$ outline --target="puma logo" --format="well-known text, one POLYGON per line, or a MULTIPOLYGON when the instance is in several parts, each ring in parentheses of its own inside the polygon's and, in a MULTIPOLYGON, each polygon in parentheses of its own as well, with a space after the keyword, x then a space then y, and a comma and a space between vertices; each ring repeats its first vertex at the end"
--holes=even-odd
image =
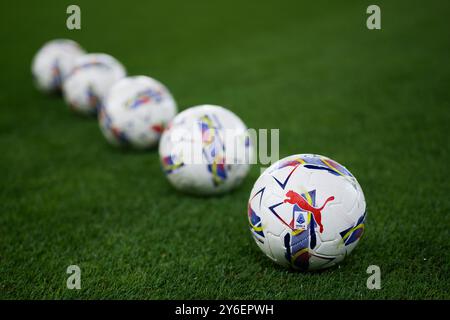
POLYGON ((323 231, 323 226, 321 222, 321 212, 328 202, 335 200, 334 196, 330 196, 320 208, 316 208, 309 204, 306 199, 299 194, 294 191, 290 190, 286 193, 287 200, 286 198, 283 202, 285 203, 296 204, 300 208, 305 211, 311 212, 313 215, 315 222, 318 224, 319 228, 319 232, 322 233, 323 231))

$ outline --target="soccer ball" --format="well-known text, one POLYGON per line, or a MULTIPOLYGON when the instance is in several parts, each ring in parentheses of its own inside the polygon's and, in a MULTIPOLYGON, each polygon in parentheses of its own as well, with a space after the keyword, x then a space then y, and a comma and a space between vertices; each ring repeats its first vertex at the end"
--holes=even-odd
POLYGON ((43 47, 41 47, 34 57, 32 63, 32 73, 36 87, 44 92, 50 92, 60 90, 63 80, 72 69, 75 58, 76 58, 86 53, 76 42, 66 39, 57 39, 45 43, 43 47))
POLYGON ((168 129, 162 135, 159 147, 159 153, 163 170, 171 184, 177 189, 189 193, 203 195, 212 195, 226 192, 239 185, 248 173, 249 169, 249 164, 252 159, 252 144, 245 125, 234 113, 220 106, 208 105, 201 105, 187 109, 176 116, 169 125, 168 129))
POLYGON ((344 167, 336 162, 323 156, 310 154, 299 154, 290 156, 278 161, 263 172, 256 182, 252 190, 248 204, 248 217, 250 225, 250 230, 259 248, 272 260, 281 265, 304 271, 328 268, 342 261, 356 246, 364 231, 366 214, 366 205, 363 192, 355 177, 344 167))
POLYGON ((74 66, 69 74, 65 79, 63 83, 63 91, 64 97, 69 106, 75 111, 84 114, 95 114, 101 108, 103 101, 112 85, 127 74, 123 65, 110 55, 99 53, 87 54, 77 58, 74 62, 74 66))
POLYGON ((145 76, 135 76, 121 79, 111 88, 103 106, 100 111, 99 120, 101 131, 109 142, 114 145, 130 145, 136 148, 146 148, 155 146, 159 139, 163 130, 171 119, 175 116, 177 108, 174 99, 166 87, 156 80, 145 76))

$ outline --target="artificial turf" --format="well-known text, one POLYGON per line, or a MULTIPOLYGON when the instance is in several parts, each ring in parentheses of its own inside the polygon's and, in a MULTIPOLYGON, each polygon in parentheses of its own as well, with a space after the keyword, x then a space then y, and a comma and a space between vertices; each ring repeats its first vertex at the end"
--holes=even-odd
POLYGON ((0 132, 0 299, 106 298, 135 299, 213 298, 246 299, 421 299, 450 298, 449 193, 450 50, 448 13, 450 5, 447 1, 375 1, 382 9, 382 30, 369 31, 366 27, 368 1, 322 2, 288 1, 135 1, 78 1, 82 12, 82 30, 69 32, 65 27, 67 1, 1 2, 1 31, 0 132), (255 165, 241 187, 225 196, 208 198, 190 197, 174 191, 163 176, 156 151, 140 152, 118 150, 109 146, 100 133, 96 120, 73 115, 60 97, 42 95, 31 85, 30 64, 34 53, 45 41, 61 37, 74 39, 91 52, 104 52, 114 55, 127 67, 129 74, 147 74, 168 85, 182 110, 196 104, 211 103, 226 106, 240 116, 250 128, 280 128, 280 157, 298 153, 323 153, 348 167, 363 187, 368 207, 367 232, 353 253, 338 267, 323 272, 306 274, 288 271, 275 265, 258 250, 248 229, 246 208, 249 192, 261 169, 255 165), (66 268, 73 263, 81 267, 82 290, 66 289, 66 268), (381 290, 366 289, 367 266, 378 265, 381 269, 381 290))

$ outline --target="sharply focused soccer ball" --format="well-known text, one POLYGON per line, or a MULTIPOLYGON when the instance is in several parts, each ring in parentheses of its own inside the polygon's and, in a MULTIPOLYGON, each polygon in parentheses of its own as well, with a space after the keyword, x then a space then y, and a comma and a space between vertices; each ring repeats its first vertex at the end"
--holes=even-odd
POLYGON ((85 54, 84 50, 74 41, 66 39, 57 39, 45 43, 43 47, 41 47, 34 57, 32 63, 32 73, 36 87, 42 91, 49 92, 60 90, 63 80, 71 70, 73 66, 75 58, 85 54))
POLYGON ((280 265, 286 266, 305 271, 321 269, 335 265, 344 259, 356 246, 364 231, 366 212, 366 205, 363 191, 355 178, 345 167, 330 159, 319 155, 305 154, 300 154, 287 157, 278 161, 263 172, 252 189, 248 205, 248 217, 253 237, 260 249, 270 258, 280 265))
POLYGON ((101 108, 103 101, 114 83, 127 75, 125 69, 122 64, 110 55, 99 53, 87 54, 77 58, 74 62, 74 66, 63 82, 63 92, 65 100, 74 111, 84 114, 95 114, 101 108))
POLYGON ((159 147, 159 151, 162 167, 171 184, 177 189, 189 193, 204 195, 209 195, 223 193, 239 185, 247 174, 249 170, 249 164, 252 158, 252 144, 245 125, 234 113, 220 106, 208 105, 202 105, 187 109, 176 116, 169 125, 168 129, 162 135, 159 147))
POLYGON ((100 111, 99 120, 101 130, 108 141, 114 145, 128 145, 138 148, 146 148, 155 146, 159 139, 163 130, 171 119, 175 116, 177 109, 176 104, 174 99, 166 87, 156 80, 145 76, 135 76, 121 79, 111 88, 103 106, 100 111))

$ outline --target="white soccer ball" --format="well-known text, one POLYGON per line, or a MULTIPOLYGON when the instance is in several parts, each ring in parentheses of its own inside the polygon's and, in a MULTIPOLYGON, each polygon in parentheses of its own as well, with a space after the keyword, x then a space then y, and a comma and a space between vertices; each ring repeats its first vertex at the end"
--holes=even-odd
POLYGON ((65 79, 63 83, 63 91, 64 97, 69 106, 75 111, 84 114, 95 114, 101 107, 105 98, 108 93, 110 88, 119 80, 126 76, 126 71, 122 64, 113 57, 109 55, 100 53, 87 54, 77 58, 71 71, 65 79))
POLYGON ((177 115, 169 125, 168 129, 162 135, 159 147, 159 154, 163 169, 170 183, 177 189, 188 193, 204 195, 212 195, 226 192, 239 185, 248 173, 252 154, 252 144, 245 125, 234 113, 220 106, 208 105, 200 105, 188 109, 177 115))
POLYGON ((121 79, 111 88, 103 106, 100 111, 99 120, 101 131, 109 142, 114 145, 129 145, 141 149, 155 146, 158 142, 163 130, 171 119, 175 116, 177 109, 176 102, 166 87, 156 80, 146 76, 134 76, 121 79))
POLYGON ((75 59, 86 52, 74 41, 66 39, 57 39, 45 43, 43 47, 41 47, 34 57, 32 63, 32 73, 36 87, 44 92, 50 92, 60 90, 63 80, 72 69, 75 59))
POLYGON ((264 171, 257 181, 252 189, 248 205, 248 217, 253 237, 260 249, 272 260, 281 265, 305 271, 321 269, 330 267, 342 261, 356 246, 364 231, 366 214, 366 205, 363 192, 355 177, 344 167, 331 159, 319 155, 305 154, 300 154, 287 157, 277 162, 264 171))

